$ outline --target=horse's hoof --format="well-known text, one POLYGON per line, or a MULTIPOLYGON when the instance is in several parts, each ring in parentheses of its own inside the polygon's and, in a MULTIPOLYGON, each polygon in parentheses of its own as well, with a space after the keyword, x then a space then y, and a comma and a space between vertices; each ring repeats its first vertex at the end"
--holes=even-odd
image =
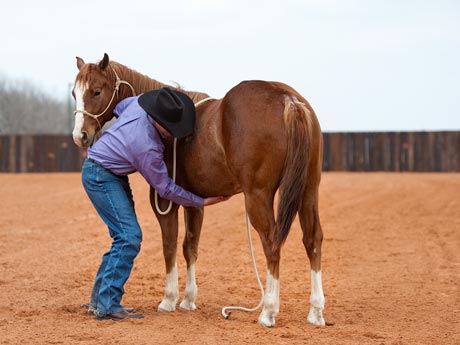
POLYGON ((311 307, 307 319, 308 322, 314 325, 323 327, 324 325, 325 327, 326 323, 323 317, 322 313, 322 309, 314 307, 311 307))
POLYGON ((275 326, 275 319, 273 316, 269 316, 268 313, 267 313, 263 311, 260 315, 258 319, 258 324, 259 324, 265 327, 270 328, 275 326))
POLYGON ((188 301, 185 298, 180 304, 180 308, 184 310, 191 311, 195 311, 197 309, 195 303, 188 301))
POLYGON ((175 303, 171 303, 171 302, 166 300, 162 300, 162 301, 159 305, 157 309, 158 312, 170 312, 175 311, 176 307, 175 308, 175 303))

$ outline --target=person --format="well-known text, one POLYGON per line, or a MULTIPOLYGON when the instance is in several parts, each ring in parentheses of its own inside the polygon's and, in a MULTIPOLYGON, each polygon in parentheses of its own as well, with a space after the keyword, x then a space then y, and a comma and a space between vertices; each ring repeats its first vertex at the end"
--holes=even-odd
POLYGON ((135 312, 133 308, 124 308, 121 304, 125 284, 130 275, 135 257, 139 254, 142 237, 142 232, 136 217, 132 193, 127 175, 138 171, 161 197, 187 207, 201 207, 214 204, 228 199, 222 196, 203 198, 192 193, 175 184, 168 174, 167 167, 163 159, 164 146, 162 138, 173 136, 179 139, 192 134, 195 121, 195 108, 191 99, 181 92, 167 88, 147 92, 141 95, 124 99, 115 106, 114 113, 118 117, 114 124, 101 135, 100 139, 88 148, 87 155, 82 168, 82 183, 89 198, 100 216, 107 226, 113 242, 109 251, 103 255, 101 263, 95 278, 89 305, 85 305, 88 312, 100 320, 108 319, 117 320, 128 318, 142 318, 143 314, 135 312))

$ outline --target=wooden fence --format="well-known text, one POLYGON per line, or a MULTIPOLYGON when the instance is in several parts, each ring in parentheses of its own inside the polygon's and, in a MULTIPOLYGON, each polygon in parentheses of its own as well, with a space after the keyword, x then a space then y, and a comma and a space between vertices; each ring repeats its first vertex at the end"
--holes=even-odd
POLYGON ((79 149, 75 144, 70 135, 19 135, 17 136, 0 136, 0 172, 65 172, 80 171, 83 161, 86 156, 86 151, 79 149))
POLYGON ((460 132, 442 131, 444 132, 380 132, 358 133, 323 133, 323 153, 323 171, 386 171, 449 172, 460 171, 460 132))
MULTIPOLYGON (((377 171, 460 172, 460 131, 445 132, 380 132, 358 133, 323 133, 324 143, 323 171, 377 171)), ((86 152, 75 145, 71 137, 67 135, 57 136, 50 136, 37 135, 35 136, 0 136, 0 172, 65 172, 80 171, 86 152)))

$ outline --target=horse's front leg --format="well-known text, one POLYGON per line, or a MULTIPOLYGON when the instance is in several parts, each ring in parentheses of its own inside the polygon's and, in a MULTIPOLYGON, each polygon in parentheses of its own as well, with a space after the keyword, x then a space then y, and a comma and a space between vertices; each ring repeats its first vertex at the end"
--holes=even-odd
MULTIPOLYGON (((168 214, 164 215, 159 214, 155 206, 154 195, 154 190, 151 188, 150 195, 150 200, 152 208, 159 222, 161 228, 164 260, 165 260, 166 276, 164 297, 158 307, 158 312, 170 312, 175 310, 179 294, 177 260, 176 262, 177 248, 178 226, 178 206, 173 204, 172 208, 168 214)), ((162 210, 166 210, 169 204, 169 201, 159 198, 159 208, 162 210)))
POLYGON ((198 291, 195 275, 195 265, 198 254, 198 247, 202 225, 204 212, 204 208, 193 208, 189 207, 185 209, 185 223, 186 231, 183 244, 183 253, 187 263, 187 277, 184 298, 179 306, 183 309, 193 311, 196 307, 195 303, 198 291))

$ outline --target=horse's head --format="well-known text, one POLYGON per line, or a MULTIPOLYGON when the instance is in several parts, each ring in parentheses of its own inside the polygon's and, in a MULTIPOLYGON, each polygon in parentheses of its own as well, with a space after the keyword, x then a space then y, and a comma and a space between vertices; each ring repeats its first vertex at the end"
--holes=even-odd
POLYGON ((73 137, 74 141, 79 147, 84 148, 90 146, 93 142, 96 135, 105 123, 113 118, 113 110, 117 102, 116 96, 118 85, 116 73, 109 66, 109 57, 105 53, 103 58, 98 64, 89 63, 85 63, 81 58, 77 57, 77 65, 79 72, 76 78, 72 94, 76 101, 75 120, 75 125, 73 131, 73 137))

